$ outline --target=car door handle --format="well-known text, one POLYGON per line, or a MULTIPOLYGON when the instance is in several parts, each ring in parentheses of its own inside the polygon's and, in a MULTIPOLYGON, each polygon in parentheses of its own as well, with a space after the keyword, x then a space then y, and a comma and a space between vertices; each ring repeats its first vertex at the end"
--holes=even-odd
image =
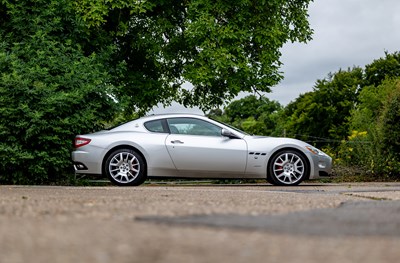
POLYGON ((173 144, 182 144, 185 143, 179 140, 174 140, 170 142, 173 144))

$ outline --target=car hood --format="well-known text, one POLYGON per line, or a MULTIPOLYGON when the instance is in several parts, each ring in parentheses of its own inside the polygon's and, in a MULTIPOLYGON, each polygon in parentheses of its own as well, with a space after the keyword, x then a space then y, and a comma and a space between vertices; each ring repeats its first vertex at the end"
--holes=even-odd
POLYGON ((309 144, 305 142, 297 139, 285 137, 278 137, 264 136, 260 136, 256 135, 258 136, 249 136, 249 139, 253 140, 257 140, 276 141, 282 141, 290 143, 301 144, 307 145, 309 144))

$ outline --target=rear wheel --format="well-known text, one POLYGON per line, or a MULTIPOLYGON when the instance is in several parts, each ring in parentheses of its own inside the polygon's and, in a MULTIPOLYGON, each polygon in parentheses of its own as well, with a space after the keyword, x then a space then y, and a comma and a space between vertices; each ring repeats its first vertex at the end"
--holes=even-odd
POLYGON ((306 159, 303 154, 297 151, 293 150, 282 150, 275 154, 272 158, 269 164, 267 181, 275 185, 287 186, 300 184, 309 174, 309 165, 306 159))
POLYGON ((120 149, 111 153, 107 159, 105 163, 105 172, 112 183, 121 186, 136 186, 142 184, 146 180, 145 167, 145 163, 143 159, 140 154, 135 151, 131 149, 120 149))

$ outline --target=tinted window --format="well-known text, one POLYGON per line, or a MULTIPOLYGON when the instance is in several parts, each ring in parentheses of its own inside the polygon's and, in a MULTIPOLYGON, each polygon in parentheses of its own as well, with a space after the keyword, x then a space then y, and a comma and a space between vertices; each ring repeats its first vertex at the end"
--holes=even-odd
POLYGON ((193 135, 214 136, 221 136, 221 132, 222 128, 206 121, 201 120, 192 118, 172 118, 167 120, 168 122, 169 128, 172 134, 182 134, 193 135))
POLYGON ((152 132, 166 133, 164 132, 166 132, 163 127, 162 122, 162 120, 156 120, 152 121, 149 121, 145 123, 144 124, 145 128, 152 132))

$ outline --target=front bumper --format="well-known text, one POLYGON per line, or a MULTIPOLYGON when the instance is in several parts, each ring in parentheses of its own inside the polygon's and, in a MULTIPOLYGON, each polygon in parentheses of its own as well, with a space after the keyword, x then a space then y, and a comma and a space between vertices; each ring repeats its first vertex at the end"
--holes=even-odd
POLYGON ((313 171, 310 175, 310 179, 317 179, 323 177, 328 177, 331 175, 332 171, 332 159, 330 156, 326 155, 321 155, 317 154, 312 156, 314 167, 313 166, 313 171))

